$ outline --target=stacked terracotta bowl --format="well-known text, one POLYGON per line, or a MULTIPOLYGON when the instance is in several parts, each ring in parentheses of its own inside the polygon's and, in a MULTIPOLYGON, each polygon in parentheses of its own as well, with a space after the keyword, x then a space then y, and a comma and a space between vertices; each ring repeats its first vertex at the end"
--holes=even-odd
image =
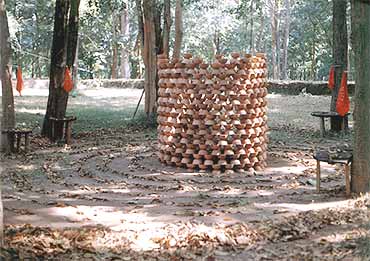
POLYGON ((158 57, 159 90, 158 109, 158 117, 159 157, 161 161, 169 165, 191 169, 212 171, 216 173, 222 172, 262 170, 266 165, 268 139, 267 134, 266 97, 267 93, 266 76, 266 59, 264 54, 259 53, 255 56, 232 53, 228 60, 219 54, 211 65, 198 58, 193 58, 191 54, 185 54, 183 59, 169 61, 163 54, 158 57))

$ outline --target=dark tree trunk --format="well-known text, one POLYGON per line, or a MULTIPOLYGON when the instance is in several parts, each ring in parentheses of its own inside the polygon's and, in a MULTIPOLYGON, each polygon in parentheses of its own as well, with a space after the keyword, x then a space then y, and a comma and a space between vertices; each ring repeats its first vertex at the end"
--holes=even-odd
POLYGON ((167 57, 169 57, 169 49, 170 32, 172 23, 171 14, 171 1, 169 0, 165 0, 164 3, 164 15, 163 34, 163 53, 166 54, 167 57))
MULTIPOLYGON (((2 88, 2 109, 1 130, 15 128, 15 116, 14 101, 12 85, 11 76, 12 67, 10 38, 7 17, 4 0, 0 0, 0 73, 2 88)), ((10 149, 10 144, 6 134, 0 136, 1 141, 0 145, 0 149, 8 152, 10 149)))
POLYGON ((356 0, 352 0, 351 6, 352 14, 352 43, 355 56, 355 79, 356 83, 355 94, 355 102, 354 127, 355 131, 354 140, 354 151, 352 169, 352 173, 351 188, 354 193, 370 192, 370 116, 369 108, 370 100, 370 41, 370 5, 368 2, 356 0))
POLYGON ((161 4, 157 4, 156 6, 154 20, 155 26, 155 30, 156 48, 156 53, 158 54, 162 54, 163 52, 163 38, 161 24, 162 11, 163 7, 161 4))
POLYGON ((143 54, 144 42, 144 28, 143 13, 142 4, 142 0, 136 0, 136 6, 138 22, 138 37, 140 40, 141 51, 143 54))
POLYGON ((145 91, 145 111, 149 119, 155 115, 156 109, 156 85, 157 71, 156 56, 157 58, 156 43, 155 17, 156 11, 156 1, 152 0, 143 0, 144 24, 144 41, 143 58, 145 66, 145 85, 144 83, 145 91))
MULTIPOLYGON (((346 13, 347 5, 347 1, 343 0, 334 0, 333 3, 333 57, 335 69, 335 86, 332 92, 332 96, 330 110, 336 112, 336 104, 342 76, 343 71, 347 69, 348 47, 347 26, 346 13)), ((342 130, 342 127, 348 127, 346 126, 342 126, 343 121, 341 117, 337 117, 335 118, 331 118, 331 131, 338 131, 342 130)))
POLYGON ((63 132, 63 126, 59 125, 54 126, 56 127, 52 131, 51 121, 50 123, 49 117, 61 118, 65 117, 68 99, 68 94, 64 89, 64 77, 67 59, 68 28, 69 23, 68 18, 69 10, 71 2, 70 0, 56 0, 54 28, 53 39, 51 54, 49 93, 47 108, 42 130, 42 135, 45 136, 54 141, 54 140, 62 138, 63 132))
POLYGON ((78 36, 79 28, 79 12, 80 0, 72 0, 69 15, 68 35, 67 56, 67 66, 72 69, 71 70, 74 84, 74 89, 76 86, 78 75, 78 52, 79 34, 78 36))
POLYGON ((111 74, 111 78, 113 79, 117 79, 118 77, 118 53, 117 34, 117 16, 115 11, 114 10, 112 15, 113 17, 112 30, 113 34, 112 45, 112 57, 111 74))

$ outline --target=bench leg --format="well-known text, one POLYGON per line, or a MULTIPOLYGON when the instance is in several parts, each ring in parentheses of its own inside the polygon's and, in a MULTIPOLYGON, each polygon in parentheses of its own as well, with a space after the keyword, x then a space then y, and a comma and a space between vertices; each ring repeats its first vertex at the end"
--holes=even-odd
POLYGON ((320 191, 320 180, 321 176, 320 161, 318 160, 317 159, 316 175, 316 189, 319 194, 320 191))
POLYGON ((28 152, 29 147, 30 143, 29 134, 25 134, 25 152, 28 152))
POLYGON ((67 122, 65 127, 66 127, 65 131, 66 143, 67 145, 71 145, 72 141, 71 143, 71 127, 72 123, 71 122, 67 122))
POLYGON ((351 194, 350 187, 350 177, 349 164, 345 164, 345 172, 346 188, 346 195, 348 198, 351 194))
POLYGON ((14 145, 15 141, 15 134, 13 133, 8 133, 8 140, 10 147, 10 152, 14 153, 15 151, 15 145, 14 147, 15 143, 14 145))
POLYGON ((55 134, 54 136, 55 131, 54 129, 55 127, 54 120, 50 120, 50 128, 51 126, 50 131, 50 138, 51 142, 55 142, 55 134))
POLYGON ((21 142, 22 134, 17 134, 16 137, 16 152, 19 153, 20 149, 21 142))
POLYGON ((320 121, 320 131, 321 137, 324 137, 325 135, 325 120, 323 116, 320 121))

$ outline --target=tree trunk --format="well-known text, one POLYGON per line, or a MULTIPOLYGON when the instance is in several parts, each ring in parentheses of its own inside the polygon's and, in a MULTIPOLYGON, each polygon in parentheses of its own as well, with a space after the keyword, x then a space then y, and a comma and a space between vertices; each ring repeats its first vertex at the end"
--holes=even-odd
MULTIPOLYGON (((339 0, 334 0, 333 3, 333 56, 335 72, 335 86, 332 92, 330 111, 336 112, 336 104, 342 76, 343 71, 347 69, 347 59, 348 45, 346 12, 347 6, 347 1, 339 0)), ((341 117, 337 117, 335 118, 331 118, 331 130, 336 131, 342 130, 342 121, 343 121, 341 117)))
POLYGON ((155 114, 156 110, 156 88, 157 66, 156 39, 155 24, 155 20, 154 16, 156 12, 156 0, 143 0, 144 26, 144 43, 143 58, 145 66, 145 81, 144 85, 145 89, 145 113, 147 114, 148 118, 152 118, 155 114))
MULTIPOLYGON (((0 248, 3 247, 4 243, 4 238, 3 233, 4 229, 3 222, 3 207, 1 191, 1 182, 0 185, 0 248)), ((2 175, 3 174, 0 166, 0 175, 2 175)))
POLYGON ((220 41, 219 31, 217 29, 214 34, 213 41, 213 46, 212 50, 213 56, 211 59, 212 60, 215 55, 220 54, 221 50, 220 41))
POLYGON ((170 32, 172 23, 171 14, 171 1, 169 0, 164 0, 164 15, 163 34, 163 53, 166 54, 167 57, 169 57, 169 49, 170 32))
POLYGON ((116 13, 114 11, 112 15, 113 16, 112 29, 113 34, 112 45, 112 56, 111 75, 111 79, 117 79, 118 77, 118 53, 117 34, 117 25, 116 21, 117 21, 116 13))
POLYGON ((250 8, 250 53, 254 55, 255 53, 255 43, 254 26, 254 11, 255 13, 254 6, 254 1, 251 1, 250 8))
POLYGON ((143 13, 142 4, 142 0, 136 0, 136 7, 138 22, 138 37, 140 40, 141 52, 143 55, 144 41, 144 28, 143 13))
POLYGON ((161 23, 162 11, 163 7, 162 5, 157 3, 155 7, 154 19, 155 27, 156 48, 156 54, 162 54, 163 52, 163 41, 161 23))
MULTIPOLYGON (((121 51, 121 63, 120 68, 121 74, 121 78, 128 79, 130 78, 131 71, 130 73, 129 53, 128 48, 124 45, 121 51)), ((125 2, 125 7, 122 12, 121 15, 121 35, 123 39, 127 39, 129 36, 129 29, 130 27, 128 9, 128 1, 125 2)), ((129 44, 128 43, 127 44, 125 40, 125 45, 129 44)))
POLYGON ((71 2, 71 6, 69 14, 69 24, 68 35, 67 58, 67 66, 71 68, 74 88, 75 89, 77 85, 78 75, 78 54, 79 34, 78 36, 79 28, 79 12, 80 0, 72 0, 71 2))
POLYGON ((175 42, 174 47, 173 58, 180 58, 181 48, 182 44, 183 32, 183 22, 182 13, 183 5, 182 0, 176 0, 175 17, 175 42))
MULTIPOLYGON (((42 130, 42 135, 47 137, 53 141, 62 138, 63 132, 63 126, 56 124, 53 131, 49 118, 52 117, 61 118, 65 117, 68 99, 68 94, 64 89, 64 76, 67 63, 68 26, 69 24, 68 18, 71 1, 69 0, 56 0, 54 28, 53 39, 51 54, 49 93, 47 107, 42 130)), ((78 0, 72 0, 73 2, 78 0)))
POLYGON ((263 48, 261 45, 261 43, 264 37, 265 21, 265 17, 262 11, 260 14, 260 28, 259 33, 256 39, 256 45, 255 45, 258 49, 259 52, 265 52, 264 46, 263 48))
MULTIPOLYGON (((0 73, 2 88, 2 115, 1 130, 10 129, 15 127, 15 116, 14 101, 12 85, 11 76, 12 67, 10 37, 9 32, 8 23, 4 0, 0 0, 0 73)), ((1 144, 0 150, 8 152, 10 149, 10 144, 8 138, 6 134, 1 134, 1 144)))
POLYGON ((283 80, 286 80, 288 77, 288 55, 289 39, 291 14, 290 5, 290 0, 285 0, 285 7, 286 11, 285 16, 284 30, 283 41, 282 46, 283 44, 282 60, 282 64, 281 75, 283 80))
POLYGON ((271 49, 272 69, 272 77, 273 79, 277 79, 279 78, 278 73, 278 65, 279 65, 277 57, 278 53, 277 54, 278 44, 278 32, 277 34, 278 28, 278 22, 276 10, 277 8, 277 0, 272 0, 271 3, 271 21, 272 41, 271 49))
POLYGON ((369 192, 370 190, 370 135, 369 131, 370 127, 369 107, 370 101, 370 25, 370 4, 364 1, 352 0, 351 6, 352 14, 352 43, 355 56, 355 79, 356 83, 355 94, 355 103, 354 128, 355 132, 354 139, 354 151, 352 169, 351 190, 356 193, 369 192))

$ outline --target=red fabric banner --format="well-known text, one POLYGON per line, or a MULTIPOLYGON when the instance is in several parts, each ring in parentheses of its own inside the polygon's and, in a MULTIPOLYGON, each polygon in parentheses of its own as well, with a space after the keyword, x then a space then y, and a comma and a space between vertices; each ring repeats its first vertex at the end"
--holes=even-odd
POLYGON ((344 116, 349 112, 350 108, 350 101, 348 93, 347 82, 347 72, 344 71, 342 75, 341 85, 339 91, 336 105, 336 109, 339 115, 343 117, 344 116))
POLYGON ((18 65, 16 77, 17 79, 16 90, 18 91, 20 96, 22 96, 22 94, 21 93, 24 87, 23 79, 22 74, 21 67, 19 66, 18 65))
POLYGON ((68 94, 71 90, 72 92, 73 86, 73 82, 70 71, 67 66, 67 68, 65 70, 64 88, 64 89, 68 94))
POLYGON ((334 66, 331 66, 329 74, 328 88, 332 90, 334 89, 335 85, 335 81, 334 77, 335 73, 334 66))

